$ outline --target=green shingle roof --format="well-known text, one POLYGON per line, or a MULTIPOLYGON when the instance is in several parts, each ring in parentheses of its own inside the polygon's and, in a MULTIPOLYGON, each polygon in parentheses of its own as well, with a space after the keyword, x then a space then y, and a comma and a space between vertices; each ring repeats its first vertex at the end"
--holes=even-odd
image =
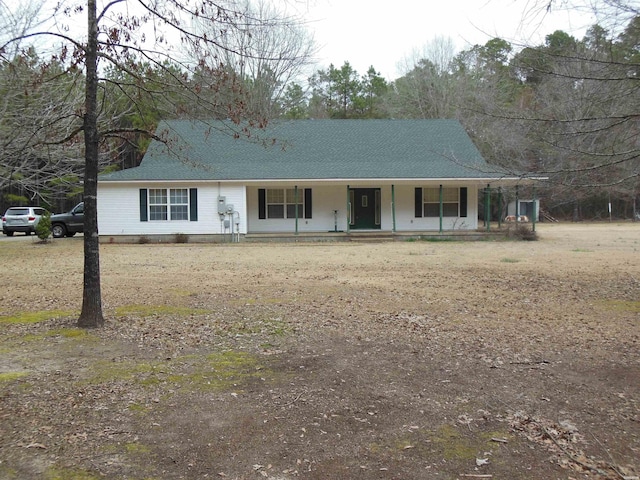
POLYGON ((455 120, 300 120, 271 123, 266 130, 255 130, 250 141, 234 138, 224 123, 205 123, 186 121, 168 121, 159 125, 157 132, 168 139, 168 144, 153 140, 139 167, 100 176, 100 181, 179 180, 249 181, 254 180, 267 180, 394 179, 498 178, 502 175, 487 173, 489 167, 459 122, 455 120), (253 140, 256 135, 265 142, 253 140))

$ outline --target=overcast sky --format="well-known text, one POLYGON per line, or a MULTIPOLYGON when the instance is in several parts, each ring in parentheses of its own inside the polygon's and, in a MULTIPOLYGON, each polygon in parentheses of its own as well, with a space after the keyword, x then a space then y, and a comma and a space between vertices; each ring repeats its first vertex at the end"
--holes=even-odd
POLYGON ((497 36, 513 42, 540 44, 546 35, 560 29, 581 39, 585 29, 595 22, 595 17, 576 12, 554 11, 547 13, 539 7, 543 2, 539 0, 395 0, 391 1, 373 0, 310 0, 303 12, 309 21, 308 28, 313 31, 319 48, 318 68, 327 68, 331 62, 338 68, 347 60, 362 76, 372 64, 387 80, 393 80, 403 73, 397 69, 398 64, 416 51, 420 51, 437 36, 450 37, 455 44, 458 52, 477 44, 484 44, 492 38, 497 36))

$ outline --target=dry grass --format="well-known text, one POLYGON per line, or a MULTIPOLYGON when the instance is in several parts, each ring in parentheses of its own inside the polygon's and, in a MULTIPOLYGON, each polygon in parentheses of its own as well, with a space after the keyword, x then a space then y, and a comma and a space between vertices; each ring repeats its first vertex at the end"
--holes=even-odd
POLYGON ((462 474, 484 474, 499 478, 614 478, 638 476, 640 367, 640 224, 549 225, 538 225, 539 242, 419 242, 327 244, 150 244, 101 246, 103 305, 108 321, 104 329, 86 332, 74 328, 82 289, 82 239, 60 239, 43 246, 21 238, 0 241, 3 301, 0 305, 0 478, 62 478, 162 479, 167 478, 404 478, 458 478, 462 474), (476 458, 490 461, 478 468, 476 458))

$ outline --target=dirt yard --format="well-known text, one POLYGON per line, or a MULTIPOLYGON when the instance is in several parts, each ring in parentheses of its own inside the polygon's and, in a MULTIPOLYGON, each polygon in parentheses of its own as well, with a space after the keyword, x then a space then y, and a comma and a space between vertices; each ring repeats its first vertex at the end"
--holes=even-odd
POLYGON ((60 239, 43 246, 30 238, 0 241, 0 479, 298 479, 639 479, 640 467, 640 224, 628 224, 538 225, 539 241, 239 244, 101 245, 101 266, 105 328, 87 331, 74 328, 82 297, 82 238, 60 239))

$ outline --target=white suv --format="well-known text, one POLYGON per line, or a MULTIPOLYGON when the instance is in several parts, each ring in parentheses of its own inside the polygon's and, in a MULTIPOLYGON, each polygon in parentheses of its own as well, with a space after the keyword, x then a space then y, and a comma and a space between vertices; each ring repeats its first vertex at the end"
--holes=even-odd
POLYGON ((47 212, 43 207, 10 207, 6 212, 2 218, 2 230, 5 235, 11 236, 16 232, 23 232, 27 235, 34 233, 41 216, 46 214, 47 212))

